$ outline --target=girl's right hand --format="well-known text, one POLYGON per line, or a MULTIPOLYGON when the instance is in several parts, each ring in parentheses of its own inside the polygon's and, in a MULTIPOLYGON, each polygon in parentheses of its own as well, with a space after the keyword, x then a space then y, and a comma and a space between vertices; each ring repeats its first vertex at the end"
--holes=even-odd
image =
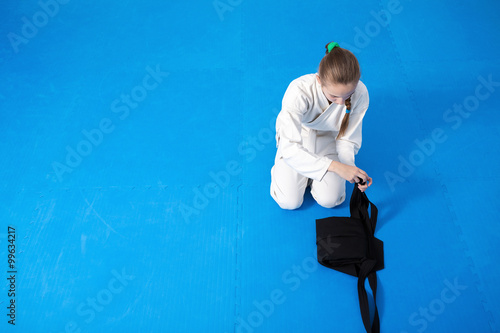
POLYGON ((355 166, 346 165, 337 161, 332 161, 328 169, 328 171, 334 172, 344 179, 351 183, 360 181, 368 183, 364 186, 370 186, 372 182, 372 178, 368 176, 368 174, 364 171, 355 166))

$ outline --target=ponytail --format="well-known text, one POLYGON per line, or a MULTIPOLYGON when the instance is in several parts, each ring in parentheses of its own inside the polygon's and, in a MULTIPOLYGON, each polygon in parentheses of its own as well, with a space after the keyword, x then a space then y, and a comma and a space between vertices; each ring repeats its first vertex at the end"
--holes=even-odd
POLYGON ((346 109, 350 111, 344 114, 339 132, 336 138, 336 140, 337 140, 342 137, 347 129, 349 122, 350 113, 351 109, 351 97, 349 97, 345 102, 346 109))

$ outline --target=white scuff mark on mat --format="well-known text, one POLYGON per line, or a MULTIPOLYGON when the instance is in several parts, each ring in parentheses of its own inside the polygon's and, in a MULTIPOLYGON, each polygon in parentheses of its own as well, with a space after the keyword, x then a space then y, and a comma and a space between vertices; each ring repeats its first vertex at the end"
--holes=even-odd
POLYGON ((113 232, 122 237, 126 239, 128 238, 119 233, 104 220, 94 208, 93 206, 95 202, 96 198, 95 196, 91 204, 85 196, 84 198, 85 202, 87 203, 88 207, 85 213, 85 215, 83 219, 84 221, 90 214, 90 212, 93 212, 98 219, 105 225, 108 227, 106 234, 106 238, 108 238, 110 234, 109 230, 113 231, 113 232))
POLYGON ((63 255, 63 251, 61 251, 57 259, 54 270, 57 270, 58 268, 59 263, 61 258, 63 255))
POLYGON ((81 237, 81 251, 82 255, 85 255, 86 251, 86 244, 87 236, 84 234, 82 234, 81 237))

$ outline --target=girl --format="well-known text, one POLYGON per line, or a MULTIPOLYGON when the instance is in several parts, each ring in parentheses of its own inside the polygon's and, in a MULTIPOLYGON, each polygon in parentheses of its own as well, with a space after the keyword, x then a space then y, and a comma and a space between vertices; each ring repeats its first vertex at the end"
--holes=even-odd
POLYGON ((271 170, 271 195, 282 209, 295 209, 301 207, 306 186, 310 185, 312 197, 323 207, 331 208, 340 204, 345 200, 345 181, 354 182, 366 182, 365 186, 358 184, 359 190, 364 191, 372 184, 372 180, 366 172, 355 166, 354 157, 361 147, 362 121, 369 104, 369 98, 366 86, 359 80, 361 75, 357 58, 349 51, 339 47, 338 43, 332 42, 326 45, 327 52, 320 63, 318 73, 305 75, 292 81, 285 93, 282 103, 282 108, 276 120, 276 130, 277 152, 274 165, 271 170))

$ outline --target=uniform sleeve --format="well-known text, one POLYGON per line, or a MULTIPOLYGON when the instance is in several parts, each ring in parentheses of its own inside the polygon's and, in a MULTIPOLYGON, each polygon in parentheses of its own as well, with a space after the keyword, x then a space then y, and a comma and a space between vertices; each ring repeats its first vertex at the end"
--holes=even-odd
POLYGON ((284 161, 288 165, 300 174, 306 177, 321 181, 327 172, 332 160, 326 157, 318 155, 306 149, 303 144, 303 139, 301 134, 302 126, 302 119, 305 112, 309 109, 310 105, 306 95, 299 87, 290 85, 283 99, 282 110, 278 116, 276 125, 278 148, 284 161))
POLYGON ((336 146, 340 163, 355 166, 355 159, 354 157, 358 152, 361 147, 362 141, 362 122, 369 105, 369 96, 366 87, 350 112, 349 123, 344 135, 336 141, 336 146))

